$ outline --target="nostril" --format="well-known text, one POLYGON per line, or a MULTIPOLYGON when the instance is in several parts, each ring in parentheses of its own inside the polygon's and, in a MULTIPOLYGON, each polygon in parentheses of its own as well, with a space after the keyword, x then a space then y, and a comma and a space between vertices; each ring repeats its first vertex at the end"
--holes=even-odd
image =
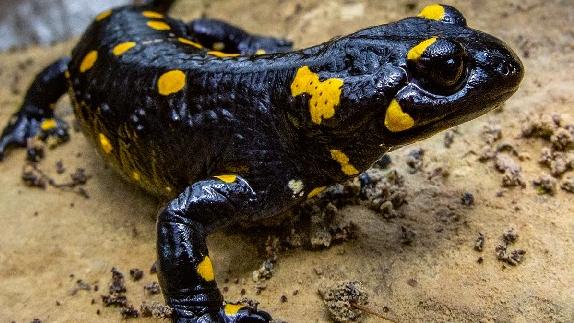
POLYGON ((508 76, 511 72, 511 66, 512 65, 503 63, 504 64, 499 65, 498 69, 501 75, 502 74, 504 76, 508 76))

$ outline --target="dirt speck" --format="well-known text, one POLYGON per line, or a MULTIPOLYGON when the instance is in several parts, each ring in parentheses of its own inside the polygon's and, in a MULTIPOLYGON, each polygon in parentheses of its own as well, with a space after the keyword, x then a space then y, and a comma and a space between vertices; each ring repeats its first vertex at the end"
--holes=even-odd
POLYGON ((532 182, 535 187, 536 187, 539 194, 548 194, 553 195, 556 193, 557 189, 557 180, 553 177, 547 174, 543 174, 537 178, 532 182))
POLYGON ((327 283, 326 285, 319 288, 319 293, 322 298, 331 318, 337 322, 344 322, 359 321, 362 316, 362 311, 352 305, 366 306, 368 303, 368 294, 361 283, 357 281, 345 281, 347 282, 327 283))
POLYGON ((130 270, 130 277, 131 277, 133 281, 139 281, 142 277, 143 279, 144 272, 141 270, 137 268, 135 268, 130 270))
POLYGON ((156 282, 155 281, 144 285, 144 287, 143 287, 146 294, 151 295, 156 295, 160 293, 161 293, 160 285, 156 282))
POLYGON ((144 301, 140 306, 140 312, 142 317, 151 317, 161 319, 167 319, 172 317, 173 309, 169 306, 154 302, 155 303, 149 303, 144 301))
POLYGON ((479 251, 479 252, 483 251, 485 241, 485 237, 483 233, 479 233, 477 238, 476 238, 474 246, 474 250, 479 251))

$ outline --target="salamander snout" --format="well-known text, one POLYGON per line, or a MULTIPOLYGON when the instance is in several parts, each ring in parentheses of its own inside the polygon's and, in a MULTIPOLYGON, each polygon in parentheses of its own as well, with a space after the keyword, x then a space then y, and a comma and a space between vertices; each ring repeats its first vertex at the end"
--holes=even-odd
POLYGON ((497 73, 498 72, 499 76, 503 78, 510 84, 515 84, 517 87, 523 77, 524 73, 524 69, 522 64, 519 60, 515 60, 514 59, 500 63, 496 68, 497 73))

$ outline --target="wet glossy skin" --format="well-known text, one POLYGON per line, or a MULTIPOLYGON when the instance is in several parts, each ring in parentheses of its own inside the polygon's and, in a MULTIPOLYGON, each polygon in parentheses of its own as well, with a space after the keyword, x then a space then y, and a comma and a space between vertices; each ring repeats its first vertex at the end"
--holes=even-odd
POLYGON ((320 192, 324 187, 356 175, 365 170, 384 153, 472 119, 493 109, 513 94, 522 79, 523 69, 519 59, 503 42, 487 34, 468 28, 464 17, 453 7, 430 5, 419 16, 380 26, 368 28, 308 49, 285 53, 291 46, 288 41, 251 35, 219 21, 197 20, 188 24, 169 18, 150 7, 125 7, 101 14, 88 29, 73 51, 71 60, 63 59, 48 67, 34 83, 23 106, 4 131, 0 143, 0 156, 8 146, 22 144, 24 139, 34 135, 67 138, 65 124, 54 118, 49 106, 61 95, 63 76, 83 130, 104 157, 120 174, 154 194, 173 199, 158 216, 158 253, 160 282, 168 304, 176 309, 175 320, 181 322, 243 321, 249 318, 257 322, 267 321, 267 314, 244 307, 222 306, 223 301, 214 280, 212 267, 205 242, 205 234, 224 225, 272 216, 320 192), (212 47, 241 55, 226 55, 212 47))

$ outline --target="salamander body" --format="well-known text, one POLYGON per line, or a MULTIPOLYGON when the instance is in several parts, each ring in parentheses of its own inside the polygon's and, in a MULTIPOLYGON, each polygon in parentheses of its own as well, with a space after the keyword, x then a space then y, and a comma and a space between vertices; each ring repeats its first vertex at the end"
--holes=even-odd
POLYGON ((319 193, 327 186, 358 175, 385 153, 481 115, 500 105, 515 92, 523 76, 523 65, 508 46, 494 37, 467 27, 465 18, 453 7, 438 4, 425 7, 418 16, 379 26, 367 28, 307 49, 292 51, 290 41, 251 34, 218 20, 200 19, 187 23, 165 16, 166 2, 156 1, 149 5, 121 7, 99 14, 75 47, 70 58, 62 58, 42 71, 28 91, 24 103, 4 130, 0 142, 0 157, 12 146, 23 146, 29 137, 68 139, 67 124, 54 116, 51 106, 67 91, 82 129, 108 163, 124 177, 152 193, 170 201, 158 216, 158 258, 160 283, 167 303, 175 309, 174 320, 178 322, 268 322, 269 314, 246 306, 225 303, 217 287, 205 240, 206 234, 220 227, 240 221, 250 221, 273 216, 319 193))

